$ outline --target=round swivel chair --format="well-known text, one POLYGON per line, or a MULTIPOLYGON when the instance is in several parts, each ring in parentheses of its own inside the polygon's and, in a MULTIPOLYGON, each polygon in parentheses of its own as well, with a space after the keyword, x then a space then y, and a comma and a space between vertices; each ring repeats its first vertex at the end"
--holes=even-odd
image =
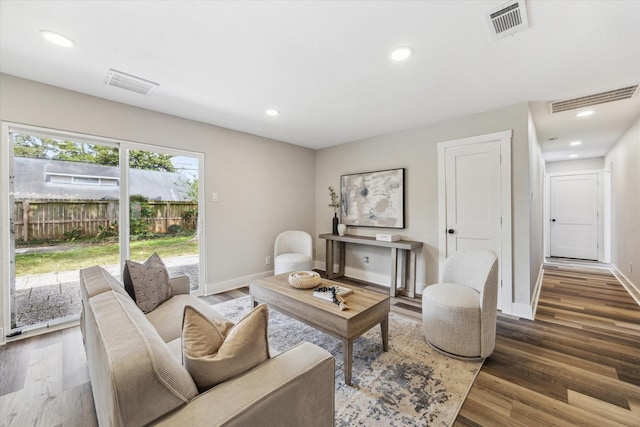
POLYGON ((456 252, 445 261, 440 283, 428 286, 422 293, 422 310, 424 335, 428 343, 435 349, 445 354, 459 358, 480 359, 488 357, 495 349, 498 279, 498 263, 496 253, 487 249, 468 249, 456 252))

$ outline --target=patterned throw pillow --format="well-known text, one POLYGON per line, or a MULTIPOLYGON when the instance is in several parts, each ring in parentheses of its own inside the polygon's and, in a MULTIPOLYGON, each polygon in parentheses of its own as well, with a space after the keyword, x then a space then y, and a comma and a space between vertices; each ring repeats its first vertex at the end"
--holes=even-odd
MULTIPOLYGON (((170 279, 166 267, 158 255, 155 252, 143 265, 126 259, 126 270, 131 281, 135 297, 134 299, 137 305, 145 314, 151 312, 158 306, 173 296, 170 279)), ((125 280, 125 290, 127 285, 125 280)))
MULTIPOLYGON (((136 302, 136 297, 133 284, 130 273, 129 268, 126 262, 125 263, 122 278, 124 287, 127 292, 132 299, 136 302)), ((154 252, 144 263, 144 265, 151 266, 160 266, 164 267, 164 264, 158 254, 154 252)))
POLYGON ((260 304, 241 319, 236 324, 226 321, 212 320, 191 306, 187 305, 184 310, 182 336, 183 362, 185 367, 192 377, 200 392, 204 391, 220 383, 236 376, 256 366, 269 358, 269 353, 267 333, 268 317, 268 307, 264 304, 260 304))

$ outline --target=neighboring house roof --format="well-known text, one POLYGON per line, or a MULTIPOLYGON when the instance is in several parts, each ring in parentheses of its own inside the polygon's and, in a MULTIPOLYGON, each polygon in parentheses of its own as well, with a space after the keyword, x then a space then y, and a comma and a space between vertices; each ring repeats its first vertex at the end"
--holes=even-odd
MULTIPOLYGON (((118 167, 76 162, 18 157, 14 157, 14 197, 21 200, 28 199, 103 200, 120 198, 119 173, 118 167)), ((140 194, 151 200, 176 201, 188 201, 186 194, 188 187, 179 183, 185 181, 185 177, 179 173, 152 171, 153 170, 130 169, 129 186, 131 195, 140 194)))

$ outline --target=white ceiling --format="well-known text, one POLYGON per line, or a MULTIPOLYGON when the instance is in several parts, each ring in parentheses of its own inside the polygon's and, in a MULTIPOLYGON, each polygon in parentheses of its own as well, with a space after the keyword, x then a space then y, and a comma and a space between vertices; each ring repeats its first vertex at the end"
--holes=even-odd
POLYGON ((579 138, 585 143, 574 150, 583 157, 602 156, 640 114, 640 93, 630 100, 595 107, 596 115, 578 120, 573 112, 549 115, 546 102, 587 95, 640 82, 640 1, 527 1, 530 28, 505 39, 493 41, 484 14, 505 1, 214 1, 0 1, 0 72, 124 103, 313 148, 321 148, 529 101, 546 160, 566 160, 569 142, 579 138), (160 83, 160 87, 147 96, 104 85, 104 80, 110 68, 160 83), (43 28, 65 34, 77 43, 72 49, 47 44, 38 34, 43 28), (389 59, 390 50, 407 44, 416 51, 408 61, 397 63, 389 59), (279 117, 269 117, 263 113, 269 107, 282 111, 279 117), (552 137, 560 138, 555 143, 545 142, 552 137))

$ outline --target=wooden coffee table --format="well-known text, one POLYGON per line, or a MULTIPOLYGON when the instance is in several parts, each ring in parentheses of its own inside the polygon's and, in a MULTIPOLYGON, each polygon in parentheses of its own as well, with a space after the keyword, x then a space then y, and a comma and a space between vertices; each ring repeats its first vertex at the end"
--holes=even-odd
POLYGON ((316 329, 342 340, 343 350, 345 383, 351 386, 351 380, 353 348, 353 341, 374 326, 380 324, 381 330, 383 350, 388 352, 388 316, 390 309, 390 296, 323 279, 319 286, 330 286, 337 285, 351 289, 353 293, 344 298, 350 309, 341 312, 337 304, 313 296, 313 289, 304 290, 294 288, 288 283, 288 273, 251 281, 249 288, 254 307, 259 303, 266 303, 273 308, 316 329))

